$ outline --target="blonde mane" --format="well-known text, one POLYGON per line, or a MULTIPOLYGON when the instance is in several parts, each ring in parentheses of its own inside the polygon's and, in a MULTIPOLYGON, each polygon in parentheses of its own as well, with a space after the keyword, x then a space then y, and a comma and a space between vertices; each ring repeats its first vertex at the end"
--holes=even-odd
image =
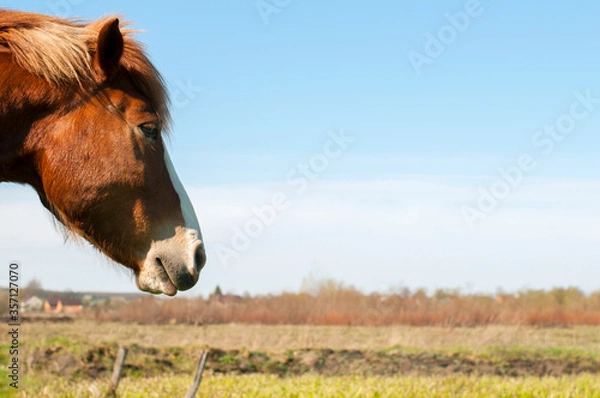
MULTIPOLYGON (((103 25, 115 17, 105 17, 89 23, 70 19, 62 19, 44 15, 0 9, 0 51, 10 51, 14 62, 30 74, 38 76, 57 88, 78 86, 84 89, 92 89, 96 87, 92 65, 92 56, 95 52, 98 34, 103 25)), ((162 77, 147 57, 142 45, 129 36, 135 31, 130 29, 121 29, 124 41, 124 50, 120 62, 121 66, 128 72, 137 88, 147 97, 160 117, 166 125, 170 119, 168 107, 168 96, 162 77)))

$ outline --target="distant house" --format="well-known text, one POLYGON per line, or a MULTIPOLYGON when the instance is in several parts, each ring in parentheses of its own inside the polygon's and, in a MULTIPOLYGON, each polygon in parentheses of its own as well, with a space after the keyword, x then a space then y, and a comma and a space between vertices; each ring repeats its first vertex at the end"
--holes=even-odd
POLYGON ((42 299, 37 296, 32 296, 27 298, 21 302, 21 311, 26 312, 32 312, 41 311, 45 302, 42 299))
POLYGON ((44 303, 44 312, 67 313, 76 313, 81 312, 83 308, 82 302, 81 298, 69 297, 49 296, 44 303))
POLYGON ((217 285, 214 292, 210 294, 208 298, 209 302, 214 302, 220 304, 235 304, 240 302, 244 299, 241 296, 232 294, 223 294, 221 289, 219 285, 217 285))
POLYGON ((242 297, 238 295, 228 294, 219 294, 221 295, 212 294, 209 298, 210 303, 211 302, 215 302, 219 304, 235 304, 239 303, 243 301, 242 297))

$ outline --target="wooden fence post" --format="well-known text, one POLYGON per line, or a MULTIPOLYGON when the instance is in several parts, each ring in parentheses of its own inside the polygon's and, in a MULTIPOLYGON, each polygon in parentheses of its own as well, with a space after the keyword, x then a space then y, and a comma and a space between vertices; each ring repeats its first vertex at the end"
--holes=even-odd
POLYGON ((208 356, 208 351, 202 351, 202 352, 198 361, 194 376, 193 382, 184 398, 194 398, 200 385, 202 379, 202 375, 205 367, 208 356))
POLYGON ((124 363, 128 350, 128 348, 122 345, 119 349, 116 359, 110 384, 109 390, 109 394, 116 397, 116 392, 122 373, 124 363))

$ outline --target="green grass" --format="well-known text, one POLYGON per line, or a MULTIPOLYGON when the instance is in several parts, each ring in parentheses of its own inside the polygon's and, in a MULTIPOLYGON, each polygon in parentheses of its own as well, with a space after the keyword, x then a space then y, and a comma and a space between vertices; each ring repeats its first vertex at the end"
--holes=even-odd
MULTIPOLYGON (((160 397, 183 396, 190 384, 197 354, 206 347, 219 348, 219 354, 211 357, 198 396, 203 397, 452 397, 600 397, 600 377, 586 373, 572 375, 573 368, 587 373, 600 362, 600 329, 596 327, 546 328, 492 326, 479 328, 302 326, 224 325, 204 326, 166 325, 160 326, 77 321, 69 324, 35 323, 24 325, 21 358, 26 363, 34 357, 41 361, 30 369, 25 366, 21 374, 19 397, 101 397, 107 386, 118 345, 125 344, 130 347, 123 379, 118 390, 119 397, 160 397), (354 363, 351 356, 338 356, 348 371, 323 376, 312 373, 302 374, 304 362, 297 362, 295 370, 301 368, 302 372, 285 372, 291 366, 288 360, 297 350, 321 347, 336 350, 358 350, 371 352, 362 363, 354 363), (400 360, 412 362, 417 355, 429 364, 424 371, 416 368, 397 375, 397 368, 387 366, 380 357, 395 355, 397 350, 400 360), (509 368, 519 362, 522 369, 529 369, 537 359, 547 360, 554 377, 512 376, 531 373, 511 373, 509 368), (80 362, 79 368, 59 372, 54 365, 60 356, 75 356, 80 362), (254 374, 245 375, 216 373, 242 365, 250 365, 254 374), (82 363, 102 365, 106 370, 94 379, 82 367, 82 363), (482 373, 477 377, 467 372, 484 370, 485 366, 506 367, 507 373, 482 373), (382 364, 379 373, 368 371, 378 363, 382 364), (455 367, 457 362, 475 364, 470 367, 455 367), (454 366, 460 373, 451 373, 454 366), (51 352, 53 360, 47 362, 51 352)), ((0 367, 0 397, 8 396, 6 370, 0 367)), ((323 364, 324 350, 312 350, 312 355, 320 355, 313 371, 323 364)), ((0 360, 5 363, 8 359, 8 346, 0 346, 0 360)))
MULTIPOLYGON (((584 375, 554 378, 538 378, 532 377, 518 378, 458 376, 454 377, 397 377, 393 378, 375 377, 323 377, 311 375, 287 378, 280 378, 270 375, 233 376, 205 375, 199 390, 198 397, 358 397, 536 397, 600 397, 600 378, 588 375, 584 375)), ((164 376, 155 378, 139 379, 123 379, 118 389, 118 397, 170 397, 183 396, 191 382, 191 377, 171 376, 164 376)), ((32 379, 18 397, 100 397, 107 383, 94 381, 68 382, 61 378, 50 381, 32 379)))

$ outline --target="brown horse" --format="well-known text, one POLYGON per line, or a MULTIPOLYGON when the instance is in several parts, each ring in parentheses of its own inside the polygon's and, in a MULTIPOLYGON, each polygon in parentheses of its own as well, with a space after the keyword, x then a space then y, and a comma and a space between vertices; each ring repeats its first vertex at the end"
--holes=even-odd
POLYGON ((140 44, 130 37, 131 31, 120 27, 118 18, 106 18, 89 23, 60 19, 48 16, 0 9, 0 180, 32 185, 43 204, 67 229, 84 238, 113 260, 133 270, 139 289, 153 293, 175 294, 193 287, 206 260, 200 229, 192 205, 172 166, 163 141, 163 134, 169 123, 168 99, 162 79, 145 54, 140 44))

